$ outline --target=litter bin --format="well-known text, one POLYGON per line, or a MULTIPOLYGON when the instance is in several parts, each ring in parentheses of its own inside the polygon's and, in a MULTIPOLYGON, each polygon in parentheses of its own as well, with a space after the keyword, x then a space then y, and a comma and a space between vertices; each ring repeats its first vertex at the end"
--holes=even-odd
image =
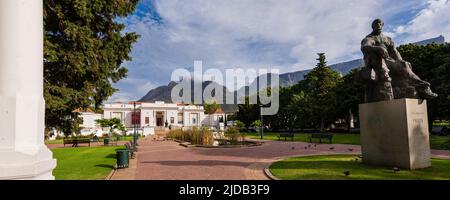
POLYGON ((104 138, 104 145, 109 145, 109 138, 104 138))
POLYGON ((116 151, 117 155, 117 168, 128 168, 129 166, 129 151, 127 150, 118 150, 116 151))

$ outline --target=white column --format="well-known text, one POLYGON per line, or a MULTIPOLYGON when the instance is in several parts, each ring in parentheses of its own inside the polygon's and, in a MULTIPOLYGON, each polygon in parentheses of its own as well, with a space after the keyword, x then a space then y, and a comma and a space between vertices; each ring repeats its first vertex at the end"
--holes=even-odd
POLYGON ((52 172, 56 165, 56 160, 52 158, 52 152, 44 145, 44 126, 45 104, 43 96, 43 5, 42 0, 0 0, 0 7, 0 179, 54 179, 52 172))

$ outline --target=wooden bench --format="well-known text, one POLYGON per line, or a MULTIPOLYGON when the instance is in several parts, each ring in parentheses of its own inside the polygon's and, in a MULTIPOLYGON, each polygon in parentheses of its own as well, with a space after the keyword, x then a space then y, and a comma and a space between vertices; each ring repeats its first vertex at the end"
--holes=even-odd
POLYGON ((294 135, 295 137, 294 133, 282 133, 278 135, 278 140, 282 140, 280 139, 282 138, 286 139, 284 140, 287 141, 287 138, 291 138, 291 141, 294 141, 294 135))
POLYGON ((138 150, 136 146, 129 144, 131 143, 126 143, 125 146, 128 151, 129 151, 131 159, 132 158, 136 157, 134 155, 134 153, 138 150))
POLYGON ((310 143, 312 143, 312 139, 319 139, 319 142, 322 143, 322 139, 328 139, 330 144, 332 143, 333 134, 323 133, 314 133, 316 134, 311 134, 310 138, 309 136, 310 143))
POLYGON ((94 136, 91 141, 94 142, 100 142, 99 138, 96 136, 94 136))
POLYGON ((72 147, 78 147, 78 144, 85 143, 89 144, 89 148, 90 146, 91 140, 87 138, 83 139, 64 139, 63 142, 65 148, 66 144, 72 144, 72 147))

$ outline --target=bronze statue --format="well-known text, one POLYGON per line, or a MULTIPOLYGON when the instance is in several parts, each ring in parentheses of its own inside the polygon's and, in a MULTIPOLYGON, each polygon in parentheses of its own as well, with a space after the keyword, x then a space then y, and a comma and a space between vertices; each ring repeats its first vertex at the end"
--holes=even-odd
POLYGON ((377 18, 372 24, 372 33, 365 37, 362 42, 361 49, 364 55, 365 66, 362 71, 363 80, 367 80, 366 95, 366 102, 388 101, 395 99, 408 98, 425 99, 436 98, 437 94, 433 93, 430 88, 430 83, 427 82, 420 79, 412 70, 411 64, 408 62, 403 60, 400 54, 396 48, 392 39, 382 33, 384 22, 377 18))

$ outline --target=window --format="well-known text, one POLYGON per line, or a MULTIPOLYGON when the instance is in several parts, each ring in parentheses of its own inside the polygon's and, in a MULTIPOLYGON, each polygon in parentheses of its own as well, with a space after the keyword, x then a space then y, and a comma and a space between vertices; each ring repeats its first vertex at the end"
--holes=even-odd
POLYGON ((174 122, 174 117, 171 117, 170 119, 170 123, 173 124, 174 122))
POLYGON ((135 125, 140 125, 141 123, 141 113, 139 112, 132 112, 131 114, 132 120, 131 118, 132 122, 131 124, 133 125, 137 124, 135 125))
POLYGON ((192 118, 192 122, 194 125, 198 123, 196 123, 196 118, 192 118))
POLYGON ((149 124, 149 117, 145 117, 145 124, 149 124))

